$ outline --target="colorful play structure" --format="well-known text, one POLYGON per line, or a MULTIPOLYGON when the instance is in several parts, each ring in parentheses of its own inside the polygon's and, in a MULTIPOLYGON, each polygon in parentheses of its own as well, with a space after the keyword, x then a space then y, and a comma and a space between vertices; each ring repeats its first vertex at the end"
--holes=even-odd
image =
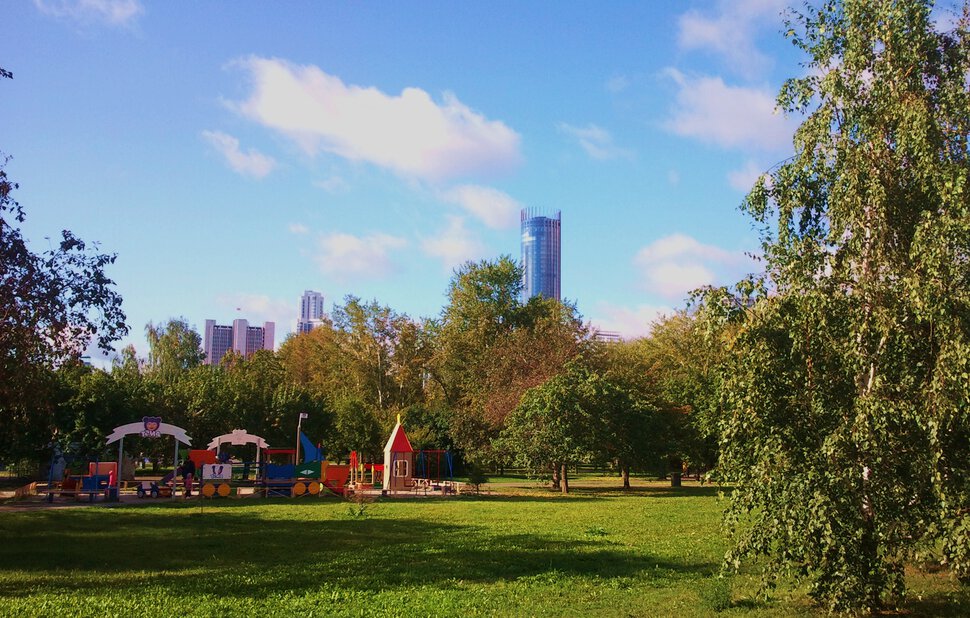
MULTIPOLYGON (((326 495, 347 496, 357 494, 388 496, 419 495, 447 495, 457 493, 457 484, 453 481, 452 454, 443 450, 414 450, 399 417, 385 445, 383 463, 365 462, 355 450, 351 452, 348 465, 332 463, 325 460, 321 448, 300 431, 298 448, 273 448, 261 437, 239 428, 212 439, 204 450, 187 448, 180 453, 180 445, 191 448, 191 439, 182 428, 162 422, 161 417, 146 417, 139 421, 116 427, 106 439, 105 446, 118 443, 118 462, 89 462, 87 474, 67 476, 60 484, 49 483, 48 501, 52 501, 55 494, 93 501, 102 494, 105 500, 117 500, 122 492, 131 486, 120 481, 119 475, 123 462, 125 436, 134 435, 150 438, 174 437, 173 462, 191 459, 197 469, 192 489, 198 488, 196 495, 208 498, 255 496, 291 498, 326 495)), ((175 497, 189 489, 179 485, 181 479, 173 472, 159 480, 135 482, 135 494, 141 498, 175 497)))

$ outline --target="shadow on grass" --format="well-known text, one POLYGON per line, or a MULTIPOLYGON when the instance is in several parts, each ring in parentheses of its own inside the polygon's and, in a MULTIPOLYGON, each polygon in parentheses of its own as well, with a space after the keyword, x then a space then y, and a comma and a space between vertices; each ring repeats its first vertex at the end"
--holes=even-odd
POLYGON ((942 592, 926 594, 920 599, 910 598, 903 604, 903 608, 910 616, 919 617, 966 617, 970 608, 970 587, 963 586, 954 592, 942 592))
POLYGON ((601 497, 628 497, 633 496, 682 498, 703 497, 708 498, 717 496, 719 491, 724 489, 714 485, 708 485, 702 486, 693 485, 680 487, 658 486, 635 486, 625 490, 620 486, 578 486, 570 488, 570 493, 584 496, 589 495, 601 497))
POLYGON ((427 585, 448 589, 460 582, 487 583, 537 577, 563 579, 575 576, 609 578, 625 577, 679 579, 709 572, 715 565, 707 562, 670 561, 599 540, 566 540, 538 534, 498 534, 483 527, 442 523, 410 518, 328 519, 334 515, 333 506, 314 518, 313 508, 294 510, 294 519, 249 517, 230 505, 200 515, 194 507, 148 512, 140 508, 119 509, 109 514, 95 509, 69 512, 35 512, 28 517, 0 519, 0 537, 6 539, 0 550, 0 598, 105 587, 134 595, 148 586, 184 595, 200 594, 260 598, 285 591, 300 593, 332 586, 350 590, 371 591, 427 585), (12 570, 27 573, 11 577, 12 570))

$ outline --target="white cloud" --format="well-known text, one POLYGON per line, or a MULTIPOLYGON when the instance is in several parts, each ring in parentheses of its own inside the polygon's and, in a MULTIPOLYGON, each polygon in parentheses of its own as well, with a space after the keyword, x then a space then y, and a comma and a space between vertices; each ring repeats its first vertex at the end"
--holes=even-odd
POLYGON ((660 239, 641 249, 637 256, 638 260, 646 262, 655 262, 674 258, 689 257, 694 257, 706 260, 716 260, 729 261, 737 257, 732 253, 714 246, 703 244, 691 237, 683 234, 674 234, 660 239))
POLYGON ((354 278, 380 278, 389 274, 395 269, 389 253, 407 247, 407 241, 403 238, 381 233, 375 233, 360 237, 343 233, 334 233, 320 237, 319 244, 320 252, 315 259, 322 271, 340 280, 348 280, 354 278))
POLYGON ((139 0, 34 0, 35 7, 42 13, 58 18, 66 18, 82 23, 99 22, 114 26, 131 26, 144 11, 144 7, 139 0))
POLYGON ((281 299, 259 294, 234 293, 218 295, 215 299, 216 304, 223 308, 222 319, 217 319, 217 323, 229 323, 233 319, 246 319, 250 326, 261 326, 265 322, 273 322, 275 326, 274 344, 277 349, 285 337, 285 332, 294 330, 296 319, 299 313, 299 304, 298 299, 281 299))
POLYGON ((280 60, 253 56, 238 62, 250 74, 253 89, 248 99, 231 105, 243 115, 292 139, 311 155, 323 150, 352 161, 364 161, 405 176, 434 181, 513 167, 521 161, 519 134, 500 121, 489 119, 464 104, 452 93, 444 93, 439 104, 423 89, 408 87, 397 95, 389 95, 375 88, 348 84, 312 65, 299 66, 280 60))
POLYGON ((221 154, 232 169, 238 173, 256 178, 262 178, 269 174, 276 166, 276 161, 272 158, 263 154, 252 148, 245 153, 240 150, 240 143, 237 138, 218 131, 202 131, 201 135, 211 146, 221 154))
POLYGON ((459 206, 493 229, 507 229, 512 227, 516 224, 522 205, 509 195, 501 191, 490 187, 475 185, 461 185, 439 193, 439 198, 445 201, 459 206))
POLYGON ((618 94, 628 89, 631 84, 631 80, 627 77, 623 75, 616 75, 607 80, 606 85, 606 89, 613 94, 618 94))
POLYGON ((728 181, 731 187, 741 192, 746 194, 751 191, 755 183, 766 171, 752 160, 747 160, 742 168, 730 171, 728 174, 728 181))
POLYGON ((589 124, 585 127, 578 127, 560 122, 557 126, 560 131, 576 139, 585 152, 592 158, 598 160, 605 160, 632 157, 632 152, 615 145, 611 134, 606 130, 594 124, 589 124))
POLYGON ((673 186, 679 185, 681 178, 679 173, 676 169, 668 170, 667 177, 668 182, 673 186))
POLYGON ((754 43, 755 33, 759 26, 766 24, 780 24, 779 16, 786 6, 788 0, 719 0, 713 14, 692 10, 681 15, 678 21, 678 46, 684 50, 706 50, 718 55, 731 70, 749 78, 756 77, 772 65, 770 57, 758 50, 754 43))
POLYGON ((341 177, 336 175, 334 175, 326 179, 313 182, 313 185, 330 193, 340 193, 346 191, 349 187, 348 183, 341 177))
POLYGON ((694 138, 726 148, 756 149, 773 152, 790 150, 794 124, 780 112, 775 113, 775 98, 767 88, 747 88, 727 85, 720 77, 690 77, 673 68, 668 68, 663 72, 677 84, 676 106, 671 116, 664 124, 667 129, 677 135, 694 138))
POLYGON ((641 271, 646 289, 669 299, 682 299, 689 291, 702 286, 714 284, 717 280, 736 275, 746 264, 745 256, 741 253, 731 252, 712 245, 706 245, 689 236, 682 234, 674 234, 660 239, 641 249, 634 258, 634 263, 641 271))
POLYGON ((293 234, 298 235, 305 235, 309 233, 309 229, 306 225, 299 223, 293 223, 288 226, 288 230, 293 234))
POLYGON ((617 332, 627 339, 645 336, 651 332, 653 323, 665 315, 670 315, 674 314, 674 309, 668 306, 658 305, 639 305, 635 307, 618 306, 607 302, 600 302, 595 305, 594 313, 595 317, 590 320, 597 329, 617 332))
POLYGON ((444 268, 448 271, 469 260, 476 260, 482 258, 486 254, 485 247, 477 239, 473 238, 464 225, 464 221, 461 217, 449 216, 446 228, 433 238, 423 239, 422 244, 422 249, 426 254, 440 259, 444 268))

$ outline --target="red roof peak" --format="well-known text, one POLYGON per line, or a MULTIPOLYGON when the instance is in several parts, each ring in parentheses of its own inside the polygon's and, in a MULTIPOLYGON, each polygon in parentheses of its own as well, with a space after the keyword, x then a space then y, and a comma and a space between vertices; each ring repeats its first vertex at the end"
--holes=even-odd
POLYGON ((413 452, 413 449, 402 425, 398 424, 395 427, 391 437, 391 452, 413 452))

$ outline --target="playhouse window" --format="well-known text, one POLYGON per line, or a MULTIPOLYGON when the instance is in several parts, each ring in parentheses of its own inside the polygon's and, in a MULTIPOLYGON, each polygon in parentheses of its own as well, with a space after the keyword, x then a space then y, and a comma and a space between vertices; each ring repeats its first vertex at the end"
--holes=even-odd
POLYGON ((394 462, 394 477, 408 477, 408 460, 399 460, 394 462))

